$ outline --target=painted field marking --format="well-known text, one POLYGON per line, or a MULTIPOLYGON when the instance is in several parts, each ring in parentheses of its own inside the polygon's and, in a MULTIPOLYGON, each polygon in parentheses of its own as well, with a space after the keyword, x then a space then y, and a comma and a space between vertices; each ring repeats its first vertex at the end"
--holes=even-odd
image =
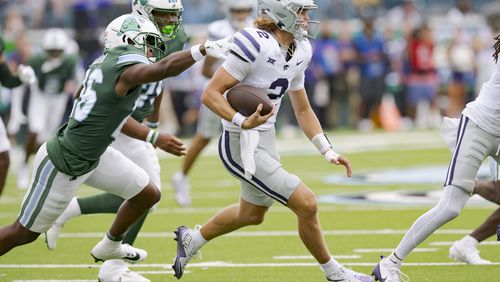
MULTIPOLYGON (((450 246, 455 242, 449 241, 438 241, 436 242, 430 242, 429 245, 434 246, 450 246)), ((500 245, 500 242, 498 241, 484 241, 479 243, 481 245, 500 245)))
MULTIPOLYGON (((210 262, 193 263, 189 264, 187 268, 208 268, 212 267, 223 268, 239 268, 262 267, 318 267, 318 263, 314 262, 299 262, 279 263, 275 262, 269 263, 233 263, 221 261, 208 261, 210 262)), ((100 265, 79 264, 66 265, 62 264, 5 264, 0 266, 0 268, 6 269, 13 268, 22 268, 26 269, 43 268, 47 269, 68 268, 84 268, 95 267, 99 269, 100 265)), ((465 263, 455 262, 433 262, 413 263, 409 262, 404 264, 405 267, 423 267, 446 266, 462 266, 466 265, 465 263)), ((161 268, 166 269, 171 267, 171 264, 140 264, 130 267, 134 269, 141 268, 161 268)), ((343 264, 347 266, 373 266, 378 262, 344 262, 343 264)), ((491 262, 493 263, 485 266, 487 267, 500 265, 500 262, 491 262)))
MULTIPOLYGON (((377 249, 354 249, 353 252, 358 253, 380 253, 378 252, 385 253, 390 253, 395 249, 388 249, 381 248, 377 249)), ((436 252, 440 250, 437 248, 417 248, 411 251, 414 252, 436 252)))
MULTIPOLYGON (((406 234, 407 230, 383 229, 374 230, 366 229, 360 229, 358 230, 327 230, 323 231, 323 235, 328 236, 355 236, 378 235, 402 235, 406 234)), ((236 231, 222 236, 229 237, 292 237, 298 236, 298 232, 290 230, 288 231, 236 231)), ((87 232, 85 233, 62 233, 58 236, 61 238, 101 238, 103 235, 102 231, 98 233, 94 232, 87 232)), ((141 232, 140 237, 147 238, 173 238, 174 236, 173 232, 141 232)), ((467 234, 472 230, 466 229, 445 229, 441 230, 437 230, 434 234, 467 234)))
MULTIPOLYGON (((285 256, 286 255, 282 256, 273 256, 272 259, 279 260, 293 260, 297 259, 298 260, 304 259, 311 260, 309 259, 314 259, 314 257, 310 255, 303 255, 289 256, 291 255, 285 256)), ((358 259, 362 257, 363 256, 357 255, 333 255, 334 259, 358 259)))

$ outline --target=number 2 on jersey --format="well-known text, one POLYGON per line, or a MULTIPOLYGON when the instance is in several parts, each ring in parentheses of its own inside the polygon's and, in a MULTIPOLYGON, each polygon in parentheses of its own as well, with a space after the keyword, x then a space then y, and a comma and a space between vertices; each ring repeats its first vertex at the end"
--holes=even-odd
POLYGON ((283 78, 280 78, 276 80, 270 85, 269 90, 274 90, 273 93, 268 94, 268 97, 272 100, 278 99, 282 97, 287 90, 289 86, 289 83, 287 79, 283 78))

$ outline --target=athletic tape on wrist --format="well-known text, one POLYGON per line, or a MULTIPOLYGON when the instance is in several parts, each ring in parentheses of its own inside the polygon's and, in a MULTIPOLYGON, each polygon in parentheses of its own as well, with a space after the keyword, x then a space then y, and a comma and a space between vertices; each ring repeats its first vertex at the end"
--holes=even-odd
POLYGON ((199 61, 203 59, 204 57, 204 56, 199 49, 200 49, 200 44, 198 44, 191 47, 191 54, 193 58, 195 61, 199 61))
POLYGON ((332 146, 330 142, 324 133, 323 132, 314 136, 311 140, 312 142, 320 153, 323 155, 330 149, 332 149, 332 146))
POLYGON ((232 123, 236 125, 240 128, 242 128, 243 123, 246 119, 247 118, 240 113, 238 112, 233 116, 232 121, 232 123))

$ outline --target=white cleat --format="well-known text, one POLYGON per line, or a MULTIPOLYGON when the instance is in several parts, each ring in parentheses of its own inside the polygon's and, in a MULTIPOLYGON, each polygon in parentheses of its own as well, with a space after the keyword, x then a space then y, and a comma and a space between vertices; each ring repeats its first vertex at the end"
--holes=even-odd
POLYGON ((62 225, 57 224, 59 223, 54 223, 50 228, 50 229, 45 232, 45 240, 47 247, 49 250, 53 250, 55 249, 57 245, 57 241, 59 236, 62 225))
POLYGON ((193 238, 193 233, 197 230, 190 229, 184 226, 180 226, 174 232, 175 236, 174 240, 177 241, 177 252, 174 263, 171 268, 174 270, 174 275, 177 279, 181 279, 181 278, 188 263, 191 260, 196 256, 200 256, 201 254, 198 247, 196 247, 193 238))
POLYGON ((172 177, 172 185, 174 189, 176 203, 183 207, 187 207, 191 205, 190 188, 189 180, 187 176, 186 176, 181 172, 176 172, 172 177))
POLYGON ((104 262, 99 271, 98 278, 98 282, 150 282, 150 280, 143 276, 137 273, 132 271, 128 268, 126 263, 122 260, 116 260, 108 260, 104 262))
POLYGON ((18 172, 18 177, 16 185, 19 190, 27 190, 30 183, 30 171, 28 166, 26 165, 22 165, 18 172))
POLYGON ((464 262, 471 265, 483 265, 490 264, 493 262, 486 260, 482 259, 479 254, 479 250, 473 244, 468 244, 462 240, 458 240, 460 241, 455 241, 452 245, 449 250, 449 257, 454 260, 464 262))
POLYGON ((327 276, 327 281, 348 282, 372 282, 373 280, 371 276, 353 271, 353 270, 343 267, 342 267, 335 272, 327 276))
POLYGON ((391 262, 388 258, 381 257, 381 261, 375 266, 373 270, 372 275, 375 279, 375 281, 386 282, 409 282, 409 277, 400 271, 400 268, 396 264, 391 262))
POLYGON ((95 261, 96 262, 100 261, 104 261, 114 259, 120 259, 130 263, 136 263, 145 260, 147 257, 147 251, 133 247, 128 244, 122 244, 120 240, 120 242, 111 241, 109 238, 104 238, 92 249, 91 254, 95 261))

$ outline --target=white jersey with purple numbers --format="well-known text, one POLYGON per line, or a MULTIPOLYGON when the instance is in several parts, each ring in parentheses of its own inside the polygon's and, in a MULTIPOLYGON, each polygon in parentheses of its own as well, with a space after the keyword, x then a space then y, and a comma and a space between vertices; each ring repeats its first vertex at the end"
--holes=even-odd
POLYGON ((497 64, 489 80, 483 84, 478 96, 474 101, 467 104, 463 112, 463 114, 471 119, 476 124, 484 130, 495 136, 500 137, 500 65, 497 64))
MULTIPOLYGON (((304 73, 312 57, 312 49, 310 43, 307 39, 301 40, 295 40, 296 48, 292 57, 287 62, 284 52, 277 41, 271 33, 257 28, 245 28, 235 34, 233 44, 231 48, 230 54, 224 63, 223 68, 243 85, 251 85, 258 88, 267 89, 268 95, 275 106, 275 114, 264 124, 256 128, 259 130, 268 130, 273 127, 276 120, 276 114, 279 109, 283 95, 290 90, 298 90, 304 88, 304 73)), ((223 125, 226 130, 233 131, 240 131, 239 127, 223 119, 223 125)))

